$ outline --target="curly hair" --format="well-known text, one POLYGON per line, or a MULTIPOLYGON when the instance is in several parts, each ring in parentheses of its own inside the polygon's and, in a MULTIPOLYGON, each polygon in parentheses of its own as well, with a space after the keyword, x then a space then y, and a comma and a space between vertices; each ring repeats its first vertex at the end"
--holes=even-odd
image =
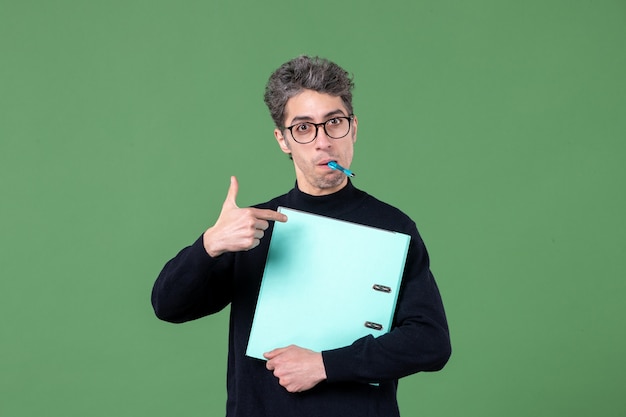
POLYGON ((301 55, 281 65, 270 77, 265 89, 264 100, 269 110, 276 127, 280 129, 284 128, 285 107, 288 100, 303 90, 307 89, 340 97, 349 113, 353 114, 352 99, 352 91, 354 84, 349 73, 336 64, 324 58, 301 55))

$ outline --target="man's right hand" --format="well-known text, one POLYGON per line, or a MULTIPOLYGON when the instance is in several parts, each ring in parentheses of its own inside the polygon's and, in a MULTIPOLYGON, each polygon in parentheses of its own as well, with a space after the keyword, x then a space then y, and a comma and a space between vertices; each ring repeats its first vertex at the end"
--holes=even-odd
POLYGON ((216 257, 226 252, 246 251, 254 248, 260 244, 260 239, 264 236, 264 232, 269 226, 269 221, 287 222, 287 216, 274 210, 251 208, 239 208, 236 203, 236 198, 238 191, 238 180, 232 175, 229 189, 217 222, 203 234, 203 243, 206 251, 211 257, 216 257))

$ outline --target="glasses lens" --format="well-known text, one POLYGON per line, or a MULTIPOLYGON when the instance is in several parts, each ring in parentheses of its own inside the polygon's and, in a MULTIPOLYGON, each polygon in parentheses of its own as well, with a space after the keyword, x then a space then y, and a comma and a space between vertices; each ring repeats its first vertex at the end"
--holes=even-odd
POLYGON ((324 125, 326 133, 329 137, 336 139, 341 138, 347 135, 350 129, 350 119, 346 117, 339 117, 328 120, 324 125))
POLYGON ((311 141, 315 138, 316 134, 316 126, 311 123, 303 122, 305 123, 300 123, 292 127, 291 130, 294 140, 300 143, 307 143, 311 141))

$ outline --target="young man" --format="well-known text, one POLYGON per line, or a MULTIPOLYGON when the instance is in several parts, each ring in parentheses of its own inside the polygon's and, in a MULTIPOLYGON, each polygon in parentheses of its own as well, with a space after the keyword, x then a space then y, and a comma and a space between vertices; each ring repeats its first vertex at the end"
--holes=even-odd
POLYGON ((324 59, 301 56, 284 64, 272 74, 266 87, 265 98, 276 127, 274 134, 280 149, 291 157, 295 168, 296 186, 288 193, 251 208, 239 208, 236 203, 239 182, 233 177, 218 220, 198 240, 167 263, 155 283, 152 294, 152 304, 159 319, 178 323, 196 319, 219 311, 230 303, 231 307, 227 386, 228 391, 227 416, 235 417, 272 416, 379 416, 390 417, 399 415, 396 394, 398 378, 418 372, 439 370, 446 364, 451 352, 447 323, 439 291, 430 270, 427 252, 413 221, 397 209, 357 189, 342 171, 328 168, 328 161, 334 161, 346 168, 350 167, 357 135, 358 121, 351 108, 353 82, 342 68, 324 59), (367 336, 341 348, 317 353, 298 346, 279 346, 264 355, 267 361, 246 357, 245 353, 274 222, 288 221, 285 215, 276 211, 279 205, 338 219, 408 234, 411 240, 393 325, 390 332, 377 338, 367 336))

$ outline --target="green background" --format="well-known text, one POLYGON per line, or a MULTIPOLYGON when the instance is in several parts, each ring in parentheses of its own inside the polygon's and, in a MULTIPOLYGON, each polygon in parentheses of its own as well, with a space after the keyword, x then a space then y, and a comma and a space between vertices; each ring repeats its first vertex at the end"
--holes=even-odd
POLYGON ((268 75, 283 62, 301 53, 330 57, 355 75, 354 106, 360 121, 354 161, 355 185, 404 210, 416 221, 431 254, 432 265, 447 306, 454 352, 443 372, 418 374, 401 380, 399 399, 404 416, 626 416, 625 256, 626 10, 625 1, 315 1, 56 1, 0 0, 0 416, 216 416, 224 414, 228 311, 184 325, 170 325, 154 318, 149 300, 152 283, 165 262, 215 221, 233 173, 240 179, 239 206, 250 205, 283 193, 294 184, 293 168, 274 142, 270 117, 261 99, 268 75))

